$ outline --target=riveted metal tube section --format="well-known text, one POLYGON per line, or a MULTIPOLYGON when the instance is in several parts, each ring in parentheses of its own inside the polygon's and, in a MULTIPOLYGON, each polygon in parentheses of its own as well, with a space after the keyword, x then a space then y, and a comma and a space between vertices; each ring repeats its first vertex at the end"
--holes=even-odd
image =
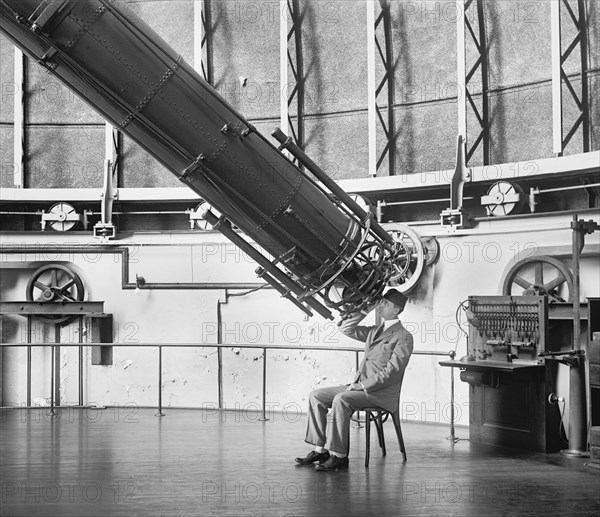
POLYGON ((262 135, 149 27, 126 8, 127 4, 101 0, 78 1, 66 0, 25 1, 1 0, 0 5, 0 30, 18 46, 59 78, 119 129, 134 140, 270 255, 267 271, 273 274, 273 267, 289 276, 310 296, 335 279, 355 301, 379 295, 387 279, 385 270, 377 270, 365 260, 359 260, 366 242, 379 244, 383 254, 390 253, 389 239, 385 239, 362 220, 333 200, 331 192, 295 165, 262 135), (365 268, 370 281, 365 284, 365 268))

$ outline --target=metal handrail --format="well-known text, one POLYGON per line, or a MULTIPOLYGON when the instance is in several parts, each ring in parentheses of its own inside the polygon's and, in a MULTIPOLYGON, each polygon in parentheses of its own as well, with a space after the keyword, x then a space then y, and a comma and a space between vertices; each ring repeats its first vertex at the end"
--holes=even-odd
MULTIPOLYGON (((221 349, 225 348, 258 349, 263 350, 262 383, 262 407, 260 420, 269 420, 266 416, 267 354, 267 350, 304 350, 327 351, 354 352, 356 359, 356 368, 358 369, 360 352, 364 352, 364 347, 330 347, 311 345, 306 346, 292 345, 233 343, 158 343, 136 342, 113 343, 99 342, 73 343, 55 342, 37 343, 18 342, 14 343, 0 343, 0 351, 5 347, 51 347, 54 358, 55 347, 80 347, 99 346, 122 347, 153 347, 158 348, 158 412, 155 416, 166 416, 162 411, 162 348, 190 347, 201 348, 212 348, 221 349)), ((446 352, 427 350, 414 350, 411 355, 442 356, 449 356, 452 360, 455 356, 455 350, 446 352)), ((61 381, 54 377, 55 363, 52 359, 51 364, 51 414, 55 414, 55 407, 61 407, 54 403, 55 383, 61 381)), ((451 434, 450 439, 454 439, 454 376, 451 374, 451 434)), ((78 380, 80 394, 83 390, 83 366, 80 360, 78 380)), ((27 375, 28 393, 30 390, 31 376, 27 375)), ((222 380, 218 377, 219 390, 222 380)), ((82 406, 82 400, 80 396, 80 406, 82 406)), ((30 366, 28 357, 28 371, 30 366)))

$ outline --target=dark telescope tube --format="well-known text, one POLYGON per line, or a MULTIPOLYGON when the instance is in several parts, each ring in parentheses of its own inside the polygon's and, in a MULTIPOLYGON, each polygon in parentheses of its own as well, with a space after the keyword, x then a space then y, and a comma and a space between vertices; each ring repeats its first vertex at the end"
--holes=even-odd
POLYGON ((354 301, 380 293, 387 278, 384 270, 368 271, 373 267, 363 260, 355 261, 368 242, 377 242, 385 253, 390 252, 392 239, 375 223, 375 229, 332 201, 326 191, 311 179, 259 133, 151 29, 122 4, 104 0, 75 1, 71 0, 1 0, 0 5, 0 30, 19 47, 60 79, 120 130, 134 140, 273 257, 269 272, 276 268, 288 275, 311 296, 333 281, 344 287, 354 301), (369 292, 362 292, 357 285, 369 286, 369 292))

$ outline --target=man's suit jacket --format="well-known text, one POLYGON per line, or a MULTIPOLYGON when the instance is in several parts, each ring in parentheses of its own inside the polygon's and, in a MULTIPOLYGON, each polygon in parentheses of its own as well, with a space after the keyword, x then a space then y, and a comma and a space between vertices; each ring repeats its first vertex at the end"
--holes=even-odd
POLYGON ((361 312, 356 312, 340 324, 340 331, 350 337, 365 343, 365 355, 353 382, 362 382, 368 399, 378 406, 390 411, 396 411, 399 407, 400 388, 405 370, 413 350, 413 337, 402 325, 400 321, 383 331, 381 326, 361 326, 357 324, 367 315, 361 312))

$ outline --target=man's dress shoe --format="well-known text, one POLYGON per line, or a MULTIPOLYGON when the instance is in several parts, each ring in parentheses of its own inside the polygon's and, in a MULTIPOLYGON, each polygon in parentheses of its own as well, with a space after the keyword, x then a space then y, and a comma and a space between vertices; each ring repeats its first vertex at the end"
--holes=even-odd
POLYGON ((298 464, 303 465, 310 465, 318 461, 320 464, 326 462, 330 457, 330 452, 326 451, 319 453, 313 450, 306 457, 302 458, 296 458, 295 460, 298 464))
POLYGON ((331 455, 329 459, 325 462, 321 464, 315 465, 315 470, 322 471, 335 471, 348 468, 349 462, 348 457, 341 458, 334 455, 331 455))

